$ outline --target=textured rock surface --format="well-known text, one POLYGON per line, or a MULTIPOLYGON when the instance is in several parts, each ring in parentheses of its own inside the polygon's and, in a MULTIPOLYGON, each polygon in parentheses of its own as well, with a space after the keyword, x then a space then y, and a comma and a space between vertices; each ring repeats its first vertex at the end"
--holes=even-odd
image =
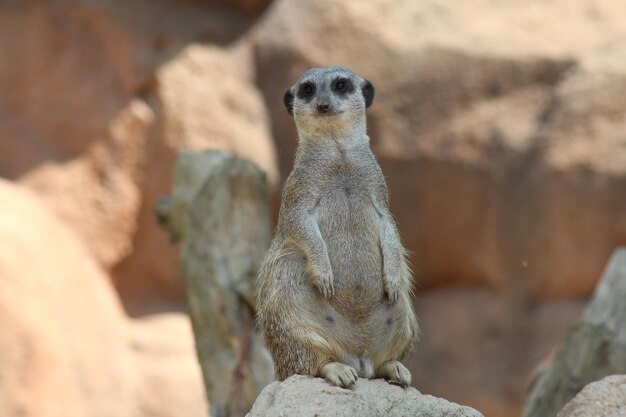
POLYGON ((0 55, 11 58, 0 61, 0 139, 2 143, 0 175, 20 181, 38 192, 52 209, 77 233, 89 250, 113 277, 127 308, 135 314, 158 310, 166 303, 181 303, 182 292, 177 273, 176 254, 154 222, 152 208, 155 201, 169 189, 171 172, 178 149, 217 147, 244 154, 266 170, 271 181, 277 178, 268 120, 261 96, 252 82, 253 74, 247 49, 238 46, 222 47, 239 37, 267 2, 242 0, 234 4, 245 10, 244 14, 220 1, 156 2, 149 0, 115 3, 99 0, 71 0, 62 2, 11 1, 0 4, 0 55), (193 44, 208 39, 214 44, 193 44))
POLYGON ((309 417, 352 416, 375 417, 391 416, 416 417, 482 417, 481 413, 471 408, 452 403, 445 400, 422 394, 414 388, 410 387, 405 389, 388 383, 383 380, 371 380, 359 379, 351 390, 329 385, 324 379, 295 375, 282 382, 275 382, 265 388, 257 400, 248 417, 309 417))
POLYGON ((201 153, 181 152, 175 168, 172 196, 161 200, 156 208, 159 219, 174 239, 181 242, 180 264, 185 283, 190 316, 192 320, 198 353, 213 417, 242 417, 251 407, 260 390, 273 379, 273 365, 262 338, 256 330, 254 319, 256 274, 270 242, 270 218, 265 174, 249 161, 218 151, 206 151, 201 153))
POLYGON ((530 378, 529 371, 547 355, 579 313, 586 297, 591 293, 613 248, 626 242, 626 139, 624 135, 626 27, 619 22, 626 6, 617 0, 588 3, 582 1, 478 2, 447 1, 345 2, 276 0, 253 33, 259 83, 268 103, 282 174, 289 172, 296 143, 294 124, 280 102, 286 86, 310 66, 347 65, 370 79, 376 87, 376 98, 368 113, 368 125, 373 147, 389 184, 392 210, 405 243, 410 250, 418 284, 418 310, 426 327, 422 341, 410 362, 412 371, 425 379, 421 387, 440 396, 480 408, 487 416, 519 416, 530 378), (484 286, 494 291, 467 289, 450 291, 433 287, 466 286, 484 286))
POLYGON ((173 417, 182 414, 191 417, 207 417, 206 403, 188 316, 182 313, 166 313, 128 321, 108 277, 74 233, 50 212, 43 201, 21 187, 0 179, 0 314, 0 415, 8 417, 94 417, 115 415, 122 417, 173 417))
MULTIPOLYGON (((141 0, 112 2, 104 0, 3 0, 0 9, 0 175, 33 189, 72 231, 113 282, 131 316, 167 311, 182 311, 184 294, 174 247, 153 220, 154 202, 171 189, 171 172, 178 149, 216 147, 247 156, 267 171, 269 180, 278 182, 272 138, 277 146, 282 174, 288 172, 295 146, 295 130, 281 103, 284 89, 307 67, 345 64, 368 76, 378 88, 375 103, 368 111, 373 146, 390 184, 392 209, 413 259, 423 305, 418 305, 427 330, 412 363, 425 391, 475 406, 492 417, 518 415, 528 370, 548 352, 591 292, 613 247, 626 244, 624 114, 626 91, 626 4, 623 0, 479 1, 283 0, 263 0, 141 0), (434 288, 466 285, 488 289, 434 288), (570 299, 545 302, 544 297, 570 299)), ((168 337, 155 326, 136 354, 151 356, 168 337)), ((193 357, 181 355, 188 365, 172 366, 168 380, 183 382, 193 357)), ((198 379, 189 392, 201 389, 198 379)))
POLYGON ((515 417, 521 415, 531 378, 530 371, 534 369, 566 335, 567 328, 579 317, 586 304, 585 300, 557 300, 511 309, 512 301, 494 291, 486 289, 438 289, 418 294, 415 306, 422 332, 422 337, 414 352, 405 363, 414 376, 414 386, 424 392, 478 409, 486 416, 503 417, 515 417))
POLYGON ((42 202, 30 193, 0 179, 0 182, 0 311, 0 415, 10 417, 101 417, 113 415, 124 417, 133 416, 130 395, 135 384, 135 373, 131 371, 132 362, 126 344, 126 323, 120 306, 105 275, 74 235, 46 209, 42 202))
POLYGON ((626 375, 611 375, 588 385, 568 403, 563 408, 559 413, 557 417, 621 417, 626 415, 626 375))
POLYGON ((374 150, 389 182, 392 208, 423 286, 477 283, 534 297, 583 295, 591 292, 600 271, 614 246, 626 240, 626 201, 621 197, 626 191, 626 176, 623 114, 626 80, 624 62, 626 27, 618 23, 626 8, 620 1, 604 1, 591 6, 581 1, 482 2, 464 3, 459 1, 431 2, 398 1, 391 4, 358 1, 278 0, 272 5, 254 35, 260 84, 268 100, 283 174, 289 171, 295 143, 295 129, 280 100, 286 86, 308 67, 342 63, 371 79, 378 95, 368 114, 374 150))
POLYGON ((206 396, 202 382, 202 375, 198 365, 192 329, 188 315, 183 313, 168 312, 150 315, 142 319, 131 320, 129 328, 130 346, 138 378, 132 398, 136 405, 136 415, 143 417, 175 417, 179 416, 198 417, 208 417, 206 396))
POLYGON ((530 392, 524 413, 525 417, 552 417, 586 385, 608 375, 626 373, 626 302, 626 248, 619 248, 612 256, 593 296, 582 316, 569 332, 551 364, 536 380, 530 392))

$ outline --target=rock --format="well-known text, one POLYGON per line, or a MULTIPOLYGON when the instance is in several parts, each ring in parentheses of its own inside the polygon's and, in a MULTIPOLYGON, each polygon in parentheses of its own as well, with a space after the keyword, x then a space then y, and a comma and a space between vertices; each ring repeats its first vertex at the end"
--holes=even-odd
POLYGON ((73 233, 50 213, 41 200, 16 185, 0 180, 0 287, 0 388, 0 415, 10 417, 102 417, 107 416, 134 417, 132 392, 136 382, 127 346, 126 323, 119 302, 107 277, 73 233))
POLYGON ((144 146, 153 118, 153 111, 130 91, 132 80, 125 65, 128 57, 128 33, 91 7, 77 2, 52 3, 27 1, 17 3, 12 1, 0 10, 0 38, 12 40, 0 43, 0 52, 11 65, 0 65, 0 134, 3 138, 0 168, 2 176, 20 181, 36 191, 61 219, 65 221, 83 241, 95 258, 108 270, 132 252, 132 239, 136 226, 136 217, 140 207, 139 166, 143 163, 145 154, 144 146))
POLYGON ((253 33, 260 85, 269 105, 283 176, 290 170, 296 143, 294 126, 280 99, 286 88, 309 66, 347 65, 374 82, 377 94, 368 116, 373 149, 389 182, 392 209, 423 287, 476 283, 512 293, 524 293, 531 299, 555 296, 589 295, 612 248, 626 240, 626 201, 621 197, 626 191, 623 138, 624 85, 626 78, 623 44, 614 40, 626 37, 626 29, 615 17, 626 12, 624 4, 614 1, 594 5, 590 11, 583 3, 545 2, 464 5, 454 1, 433 3, 401 1, 390 4, 357 1, 277 0, 253 33), (565 24, 552 32, 554 20, 565 24), (561 18, 566 8, 568 19, 561 18))
POLYGON ((65 223, 76 232, 104 268, 108 270, 133 252, 133 236, 136 231, 136 218, 139 213, 141 202, 141 192, 140 187, 141 175, 139 167, 145 160, 145 141, 154 116, 152 111, 142 100, 133 101, 112 120, 109 131, 110 139, 94 143, 86 149, 80 157, 64 162, 48 162, 40 165, 21 177, 21 183, 36 191, 65 223))
POLYGON ((270 242, 271 233, 266 180, 262 171, 249 161, 218 151, 208 151, 197 153, 187 151, 180 154, 174 172, 173 196, 161 200, 156 209, 159 220, 170 233, 174 240, 181 240, 180 265, 185 282, 189 312, 192 320, 198 353, 213 417, 242 417, 250 408, 261 389, 273 379, 273 364, 261 336, 256 329, 254 320, 256 275, 270 242))
POLYGON ((44 202, 22 187, 0 179, 0 248, 0 358, 0 415, 8 417, 94 417, 115 415, 122 417, 173 417, 182 414, 189 417, 205 417, 207 413, 202 380, 196 357, 189 318, 183 313, 163 313, 145 318, 127 321, 109 278, 71 230, 51 213, 44 202))
POLYGON ((452 403, 442 399, 423 394, 411 387, 404 389, 398 386, 392 385, 383 380, 374 380, 358 379, 352 390, 329 385, 324 379, 295 375, 282 382, 275 382, 267 386, 262 392, 247 417, 293 417, 359 416, 368 417, 373 416, 462 417, 479 417, 483 415, 472 408, 452 403))
POLYGON ((571 323, 579 317, 585 306, 585 300, 547 300, 531 305, 520 305, 516 300, 506 297, 493 290, 473 288, 455 288, 451 289, 438 289, 425 292, 419 291, 415 305, 422 333, 421 341, 405 362, 414 377, 414 386, 429 394, 478 409, 486 416, 520 416, 532 376, 529 372, 549 354, 565 335, 571 323))
POLYGON ((183 2, 197 3, 211 5, 217 4, 226 6, 231 7, 235 7, 245 13, 252 15, 256 15, 263 11, 264 8, 269 4, 271 0, 177 0, 183 2))
POLYGON ((266 172, 271 186, 278 181, 274 150, 270 136, 269 123, 259 92, 251 81, 252 75, 246 68, 247 57, 240 51, 228 51, 212 46, 190 45, 157 71, 157 90, 154 104, 160 125, 158 140, 151 150, 157 157, 149 161, 145 169, 147 181, 143 189, 142 201, 147 202, 138 216, 138 229, 134 239, 136 250, 116 269, 117 285, 125 300, 128 308, 133 311, 140 310, 151 303, 176 300, 180 297, 180 285, 175 251, 154 221, 151 208, 158 198, 165 194, 171 185, 171 172, 178 149, 200 150, 209 148, 225 150, 247 158, 259 165, 266 172))
POLYGON ((270 139, 269 121, 264 108, 261 94, 252 82, 253 73, 249 69, 248 58, 244 50, 227 50, 214 46, 207 46, 192 44, 184 49, 174 58, 159 68, 157 75, 159 108, 163 123, 163 140, 165 145, 172 149, 188 149, 197 150, 207 148, 223 149, 254 162, 265 172, 271 184, 277 183, 276 156, 270 139))
POLYGON ((174 312, 163 312, 130 321, 130 348, 136 367, 138 379, 133 396, 137 406, 137 415, 148 417, 207 417, 207 403, 200 368, 198 364, 191 324, 187 314, 174 312))
POLYGON ((576 397, 566 404, 556 417, 621 417, 626 415, 626 375, 612 375, 587 385, 576 397))
POLYGON ((37 191, 58 216, 74 230, 92 254, 112 276, 128 310, 135 315, 157 310, 166 303, 174 305, 182 303, 182 286, 177 273, 175 252, 154 223, 152 208, 155 201, 170 188, 169 177, 178 149, 219 147, 244 154, 266 169, 271 180, 277 182, 268 122, 261 96, 252 81, 254 77, 246 47, 224 47, 239 37, 251 24, 265 1, 241 0, 237 3, 246 13, 219 2, 155 2, 148 0, 118 3, 99 0, 78 0, 68 2, 10 1, 0 8, 0 55, 7 58, 0 65, 0 131, 3 152, 0 156, 0 175, 20 182, 37 191))
POLYGON ((552 417, 586 385, 608 375, 626 373, 626 302, 626 247, 615 250, 592 298, 582 316, 569 332, 551 364, 535 381, 529 394, 524 413, 524 417, 552 417))
POLYGON ((477 406, 487 414, 499 415, 519 409, 523 369, 545 354, 581 301, 565 299, 566 313, 558 313, 559 303, 542 299, 589 296, 612 249, 626 242, 624 124, 626 57, 623 1, 582 2, 529 0, 525 2, 395 1, 274 0, 264 11, 267 0, 200 0, 111 2, 104 0, 39 1, 7 0, 0 7, 0 173, 36 191, 45 203, 80 240, 91 263, 115 284, 127 310, 133 317, 182 308, 183 288, 174 248, 153 220, 153 204, 172 188, 170 176, 178 149, 217 147, 247 156, 268 171, 270 182, 278 180, 272 138, 276 139, 282 175, 288 173, 295 147, 295 129, 280 100, 286 87, 309 66, 348 65, 374 81, 378 95, 368 114, 373 146, 390 185, 392 209, 415 266, 421 295, 427 292, 423 318, 444 311, 428 325, 438 336, 423 339, 419 371, 430 392, 477 406), (516 330, 534 343, 527 351, 502 340, 520 341, 516 336, 488 337, 488 352, 505 352, 506 359, 492 360, 479 350, 485 335, 516 330), (448 297, 484 318, 480 323, 466 322, 464 330, 447 321, 464 317, 444 299, 448 297), (486 286, 489 296, 482 297, 440 287, 486 286), (443 332, 449 327, 477 334, 474 344, 443 332), (458 375, 446 360, 449 354, 464 371, 458 375), (476 377, 489 383, 466 383, 476 377), (504 317, 490 317, 491 308, 504 317), (512 311, 499 307, 509 302, 512 311))

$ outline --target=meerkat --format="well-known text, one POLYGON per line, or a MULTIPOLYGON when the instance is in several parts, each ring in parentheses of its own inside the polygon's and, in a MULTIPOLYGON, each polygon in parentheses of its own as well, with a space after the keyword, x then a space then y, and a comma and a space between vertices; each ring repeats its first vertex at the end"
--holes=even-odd
POLYGON ((276 378, 282 380, 294 374, 320 376, 337 386, 350 387, 360 378, 382 378, 407 387, 411 381, 411 373, 400 362, 416 341, 419 329, 411 301, 412 278, 395 223, 389 209, 388 192, 384 176, 370 148, 366 127, 366 109, 374 99, 374 85, 347 68, 337 66, 325 69, 311 68, 284 94, 284 105, 295 120, 298 133, 298 145, 293 169, 284 186, 276 233, 258 275, 258 322, 275 363, 276 378))

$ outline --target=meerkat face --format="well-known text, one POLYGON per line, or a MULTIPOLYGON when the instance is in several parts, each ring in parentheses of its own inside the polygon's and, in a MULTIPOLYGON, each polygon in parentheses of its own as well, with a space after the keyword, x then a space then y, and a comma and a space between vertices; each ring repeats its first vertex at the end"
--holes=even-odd
POLYGON ((306 71, 296 83, 284 94, 284 103, 289 113, 293 115, 299 130, 321 129, 328 130, 335 130, 344 128, 364 121, 365 109, 371 105, 374 97, 374 88, 372 84, 347 68, 339 66, 324 69, 314 68, 306 71))

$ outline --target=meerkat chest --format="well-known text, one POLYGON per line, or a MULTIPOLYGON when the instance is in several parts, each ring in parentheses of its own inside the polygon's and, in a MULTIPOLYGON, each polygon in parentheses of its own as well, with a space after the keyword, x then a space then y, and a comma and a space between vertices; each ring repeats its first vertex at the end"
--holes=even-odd
POLYGON ((358 165, 344 164, 330 171, 324 182, 321 185, 319 191, 320 208, 323 210, 334 211, 349 210, 365 210, 370 208, 373 192, 372 182, 369 173, 364 169, 358 165))
POLYGON ((352 310, 356 305, 364 307, 363 314, 378 303, 383 293, 381 276, 382 266, 382 258, 379 246, 380 218, 373 203, 374 190, 369 171, 360 169, 356 167, 347 167, 335 173, 321 191, 316 215, 321 235, 326 244, 335 282, 337 307, 348 304, 352 310))
POLYGON ((368 240, 374 245, 378 230, 379 216, 373 204, 374 190, 371 174, 366 168, 355 164, 343 164, 330 171, 318 191, 318 203, 315 213, 322 234, 328 239, 338 239, 345 242, 351 239, 364 245, 368 240))

